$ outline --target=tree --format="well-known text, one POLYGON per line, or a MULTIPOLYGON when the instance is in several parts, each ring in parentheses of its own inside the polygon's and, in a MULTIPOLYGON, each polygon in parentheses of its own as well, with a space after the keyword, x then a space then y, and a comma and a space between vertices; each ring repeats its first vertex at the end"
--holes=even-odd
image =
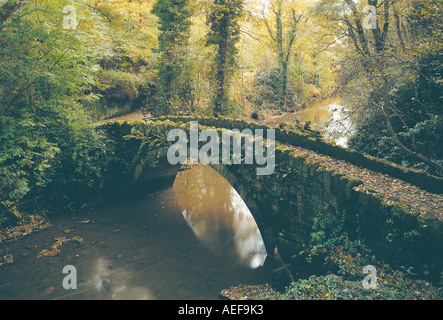
POLYGON ((95 40, 89 45, 99 66, 95 75, 95 84, 89 90, 98 96, 96 100, 89 103, 84 103, 85 107, 98 119, 111 117, 131 112, 137 109, 149 109, 152 105, 154 90, 153 84, 156 77, 156 71, 155 67, 157 60, 153 52, 157 47, 157 17, 151 13, 153 0, 128 1, 124 0, 107 1, 101 0, 77 0, 73 3, 79 12, 80 29, 88 27, 87 33, 95 40))
MULTIPOLYGON (((395 92, 399 92, 405 83, 416 83, 417 70, 416 66, 421 55, 429 53, 429 46, 424 39, 429 38, 417 25, 417 16, 413 20, 414 15, 419 16, 419 21, 425 21, 435 29, 438 23, 431 23, 432 12, 438 11, 440 0, 422 2, 424 1, 380 0, 355 1, 351 0, 338 1, 332 0, 324 0, 319 3, 317 12, 323 13, 336 27, 335 37, 344 36, 346 48, 354 49, 347 52, 343 61, 347 62, 343 71, 347 78, 345 83, 346 87, 356 89, 359 97, 358 107, 365 106, 363 112, 377 115, 382 117, 386 132, 394 144, 406 154, 417 162, 427 163, 433 173, 443 176, 443 166, 436 161, 431 159, 416 147, 416 138, 412 128, 424 119, 414 118, 410 112, 396 104, 395 92), (372 6, 376 9, 377 22, 375 26, 364 26, 368 15, 363 9, 365 5, 372 6), (402 134, 403 128, 410 133, 406 135, 402 134), (393 123, 397 122, 401 123, 400 128, 393 123), (347 86, 351 82, 355 86, 347 86)), ((432 47, 438 50, 439 45, 432 47)))
POLYGON ((285 0, 275 0, 270 2, 270 8, 273 14, 273 18, 275 19, 275 23, 273 27, 270 24, 267 17, 263 17, 263 21, 266 26, 269 35, 272 41, 272 47, 277 56, 279 68, 279 90, 277 98, 281 109, 286 108, 287 100, 288 68, 292 51, 296 40, 297 32, 297 27, 302 18, 302 15, 297 15, 295 9, 291 8, 288 13, 284 11, 285 0), (285 29, 284 18, 283 17, 289 15, 289 24, 285 29))
POLYGON ((158 49, 159 54, 158 71, 158 100, 159 105, 157 109, 163 114, 168 114, 177 110, 178 104, 183 103, 190 99, 190 79, 186 77, 187 61, 187 46, 190 34, 191 19, 192 13, 188 0, 158 0, 151 11, 159 18, 159 27, 160 34, 158 37, 159 44, 158 49))
POLYGON ((229 93, 230 81, 233 74, 236 63, 236 55, 238 52, 236 45, 240 38, 239 35, 240 31, 239 20, 242 15, 243 0, 215 0, 211 8, 211 12, 209 16, 210 28, 208 36, 207 45, 215 45, 216 51, 214 61, 213 71, 215 94, 213 102, 215 115, 227 114, 230 110, 229 93))
POLYGON ((8 1, 6 0, 0 8, 0 29, 2 26, 2 24, 8 20, 23 4, 23 1, 19 0, 10 0, 8 1))

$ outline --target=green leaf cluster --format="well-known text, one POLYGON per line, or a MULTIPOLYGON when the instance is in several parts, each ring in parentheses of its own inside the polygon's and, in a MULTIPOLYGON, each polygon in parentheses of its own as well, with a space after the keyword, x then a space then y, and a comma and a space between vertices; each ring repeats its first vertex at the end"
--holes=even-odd
POLYGON ((91 40, 89 34, 81 30, 71 32, 63 29, 63 17, 60 13, 68 1, 31 1, 20 8, 20 14, 16 14, 2 24, 0 31, 0 120, 0 209, 0 218, 4 220, 16 214, 22 204, 36 200, 45 189, 45 197, 63 205, 71 205, 76 195, 70 192, 74 189, 83 195, 99 187, 104 158, 106 140, 100 132, 95 131, 89 118, 79 101, 88 100, 87 88, 92 84, 96 62, 90 49, 87 45, 91 40))

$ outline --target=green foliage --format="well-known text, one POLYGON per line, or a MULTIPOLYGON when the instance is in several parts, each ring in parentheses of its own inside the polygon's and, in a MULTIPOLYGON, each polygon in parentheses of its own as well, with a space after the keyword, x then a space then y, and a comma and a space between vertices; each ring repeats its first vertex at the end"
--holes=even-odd
MULTIPOLYGON (((277 292, 265 286, 254 288, 253 295, 243 286, 238 286, 230 289, 233 298, 246 296, 251 299, 280 300, 439 300, 443 299, 443 293, 441 289, 428 282, 411 277, 410 270, 404 270, 394 269, 376 258, 368 248, 358 240, 351 240, 346 233, 338 228, 332 237, 319 246, 312 247, 306 252, 299 253, 310 262, 315 260, 325 266, 323 273, 312 275, 314 269, 317 269, 315 265, 308 263, 310 276, 302 277, 293 282, 281 292, 277 292), (368 275, 362 272, 365 265, 373 265, 376 270, 376 289, 365 289, 361 281, 368 275)), ((297 260, 299 265, 303 261, 297 260)))
POLYGON ((353 281, 345 280, 341 277, 336 275, 331 274, 324 276, 312 276, 307 279, 300 280, 290 286, 285 293, 280 296, 279 299, 302 300, 440 300, 442 297, 440 292, 433 286, 423 281, 414 281, 406 279, 388 284, 380 284, 377 289, 364 289, 361 281, 353 281))
POLYGON ((48 180, 46 176, 47 172, 60 150, 55 143, 50 143, 42 133, 42 124, 34 122, 28 114, 18 119, 11 117, 0 117, 0 140, 1 144, 0 153, 0 199, 3 205, 0 210, 9 210, 27 194, 32 188, 43 187, 47 184, 48 180))
MULTIPOLYGON (((140 141, 141 143, 131 163, 127 168, 127 172, 133 172, 136 165, 140 163, 149 151, 151 151, 159 147, 167 141, 167 138, 165 134, 160 134, 153 128, 152 124, 150 125, 143 124, 142 126, 138 127, 132 127, 130 134, 123 137, 125 140, 129 140, 134 139, 140 141)), ((149 166, 154 168, 157 164, 157 158, 153 161, 149 162, 149 166)))
POLYGON ((313 232, 311 234, 311 238, 310 242, 314 244, 319 244, 323 243, 326 239, 326 228, 329 224, 329 220, 327 220, 316 217, 317 218, 314 218, 313 228, 313 232))
MULTIPOLYGON (((257 106, 262 108, 279 109, 281 106, 281 101, 276 100, 275 96, 280 94, 281 88, 281 72, 278 67, 268 71, 258 71, 255 75, 254 87, 249 94, 249 99, 257 106)), ((294 89, 296 86, 288 85, 286 91, 286 108, 292 109, 296 109, 300 108, 300 105, 298 97, 294 89)))
POLYGON ((341 235, 344 231, 344 225, 346 217, 346 213, 343 211, 340 222, 330 213, 320 213, 314 218, 312 228, 311 238, 310 243, 315 246, 322 245, 326 243, 326 241, 330 241, 335 238, 341 235))
MULTIPOLYGON (((324 257, 323 264, 328 271, 332 269, 333 273, 313 276, 298 280, 287 287, 284 293, 278 295, 277 299, 306 300, 391 300, 408 300, 412 299, 423 300, 435 300, 442 299, 442 292, 427 281, 412 279, 408 273, 391 267, 380 260, 358 239, 352 240, 342 228, 338 226, 328 239, 320 238, 323 242, 319 245, 312 247, 307 256, 310 257, 320 254, 324 257), (373 265, 376 269, 377 289, 364 289, 362 283, 365 276, 362 269, 367 265, 373 265)), ((317 221, 320 228, 321 220, 317 221)))
POLYGON ((367 30, 363 29, 364 15, 360 14, 365 4, 371 5, 373 1, 346 2, 350 10, 343 10, 343 1, 324 0, 318 3, 318 7, 336 28, 341 29, 339 34, 343 35, 345 44, 337 65, 341 83, 338 89, 342 96, 346 95, 350 106, 354 107, 354 120, 359 114, 357 134, 349 146, 373 155, 411 167, 423 169, 435 175, 443 175, 442 156, 431 146, 432 142, 441 143, 441 49, 442 43, 441 22, 442 18, 438 10, 441 6, 441 0, 423 1, 419 0, 405 1, 385 1, 377 7, 377 28, 367 30))
MULTIPOLYGON (((149 94, 149 84, 145 76, 140 74, 136 74, 118 69, 112 69, 108 70, 104 70, 98 73, 98 80, 93 92, 100 95, 100 100, 99 105, 103 106, 103 110, 94 110, 94 107, 89 107, 92 113, 95 111, 101 111, 98 113, 104 115, 107 117, 111 117, 115 115, 126 114, 141 107, 147 94, 149 94)), ((87 102, 84 106, 88 106, 87 102)), ((94 103, 93 106, 98 104, 94 103)))
POLYGON ((95 129, 89 118, 85 113, 81 105, 74 104, 63 106, 69 108, 60 115, 58 108, 62 107, 57 105, 51 120, 53 124, 51 127, 60 130, 55 134, 51 133, 54 140, 61 151, 53 165, 53 174, 48 176, 50 182, 45 190, 45 192, 51 204, 57 207, 68 207, 77 208, 87 202, 94 202, 105 182, 109 179, 106 172, 110 155, 113 151, 113 146, 102 131, 95 129))
POLYGON ((96 99, 92 101, 82 101, 83 105, 87 108, 89 113, 97 119, 109 118, 129 113, 135 110, 144 108, 152 93, 152 87, 155 75, 154 67, 156 62, 156 57, 153 51, 157 44, 155 17, 151 13, 152 3, 135 1, 129 2, 123 0, 109 1, 103 1, 87 0, 86 3, 76 3, 80 21, 88 36, 88 45, 91 52, 91 57, 96 63, 94 72, 90 73, 91 81, 90 85, 84 88, 96 99))
POLYGON ((74 189, 85 195, 96 189, 100 182, 99 176, 102 169, 100 154, 104 153, 105 138, 95 131, 81 105, 75 100, 88 100, 88 95, 82 90, 91 84, 91 77, 96 65, 91 53, 85 44, 89 39, 83 31, 66 32, 63 28, 61 10, 68 2, 43 1, 22 6, 20 15, 14 15, 4 23, 0 32, 0 101, 0 203, 0 213, 3 217, 10 216, 11 211, 18 218, 20 204, 36 198, 44 188, 46 196, 63 205, 70 205, 73 200, 66 197, 76 197, 70 192, 74 189))

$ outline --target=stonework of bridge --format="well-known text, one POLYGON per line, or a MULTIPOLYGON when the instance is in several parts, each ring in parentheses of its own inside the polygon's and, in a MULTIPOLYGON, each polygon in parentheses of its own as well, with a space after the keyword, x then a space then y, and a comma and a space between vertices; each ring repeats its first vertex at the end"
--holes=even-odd
POLYGON ((221 129, 276 129, 276 149, 275 154, 276 168, 274 174, 267 176, 257 176, 256 164, 250 165, 219 164, 210 166, 221 174, 238 192, 252 213, 262 234, 268 252, 272 252, 276 246, 284 260, 290 262, 293 256, 309 244, 315 218, 328 218, 328 228, 342 224, 351 237, 359 237, 377 255, 394 265, 411 266, 437 279, 442 272, 443 258, 443 179, 429 175, 421 171, 409 169, 329 143, 306 132, 269 127, 243 121, 220 118, 169 117, 152 120, 109 122, 100 126, 116 144, 114 172, 115 177, 115 188, 121 187, 117 193, 128 190, 132 193, 154 187, 171 186, 181 165, 169 165, 166 155, 172 143, 166 140, 167 132, 178 127, 189 132, 190 121, 198 121, 201 128, 212 128, 221 133, 221 129))

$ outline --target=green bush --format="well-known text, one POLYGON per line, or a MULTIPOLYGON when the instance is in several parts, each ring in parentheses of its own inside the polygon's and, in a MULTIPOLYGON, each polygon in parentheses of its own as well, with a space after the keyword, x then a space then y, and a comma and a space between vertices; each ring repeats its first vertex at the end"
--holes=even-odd
POLYGON ((24 5, 25 14, 14 16, 0 28, 0 111, 0 222, 7 222, 14 218, 21 218, 24 206, 34 212, 41 200, 51 200, 53 204, 71 206, 75 199, 79 201, 77 194, 89 195, 99 187, 104 176, 103 172, 107 141, 101 133, 95 131, 82 106, 76 101, 88 99, 88 95, 83 91, 90 86, 97 65, 84 41, 86 36, 84 33, 68 33, 63 30, 61 10, 63 2, 47 2, 35 6, 32 10, 24 5))
POLYGON ((142 78, 132 73, 119 70, 103 70, 98 77, 97 91, 101 94, 105 104, 121 104, 133 102, 138 98, 140 88, 143 82, 142 78))

